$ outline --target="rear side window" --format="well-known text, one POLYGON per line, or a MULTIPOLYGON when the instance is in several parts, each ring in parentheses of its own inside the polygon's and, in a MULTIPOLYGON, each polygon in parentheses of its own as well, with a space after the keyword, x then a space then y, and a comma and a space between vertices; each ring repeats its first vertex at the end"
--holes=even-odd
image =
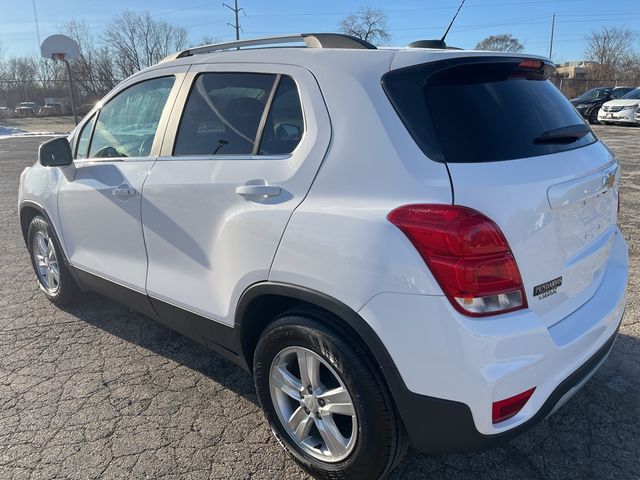
POLYGON ((174 155, 206 155, 253 154, 259 127, 267 102, 276 80, 276 75, 251 73, 204 73, 197 78, 189 95, 180 124, 174 150, 174 155))
POLYGON ((303 115, 298 92, 296 85, 292 78, 288 76, 282 76, 276 90, 265 125, 261 143, 259 153, 269 155, 291 153, 300 142, 304 129, 303 115))
POLYGON ((385 90, 405 125, 423 151, 434 160, 458 163, 487 162, 524 158, 570 150, 593 143, 596 139, 577 112, 555 86, 548 81, 541 68, 521 67, 521 58, 491 60, 484 58, 477 60, 467 58, 445 62, 437 62, 390 72, 383 80, 385 90))

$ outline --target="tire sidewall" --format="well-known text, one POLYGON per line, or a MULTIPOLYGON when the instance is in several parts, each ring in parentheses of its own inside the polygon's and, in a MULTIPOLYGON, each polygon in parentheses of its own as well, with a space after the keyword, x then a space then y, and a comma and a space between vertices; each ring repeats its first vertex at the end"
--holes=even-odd
POLYGON ((258 396, 266 417, 275 436, 281 445, 305 468, 319 478, 334 478, 373 479, 378 478, 386 469, 386 444, 383 437, 388 436, 389 423, 394 423, 390 418, 377 418, 376 411, 371 404, 381 393, 374 390, 380 387, 372 379, 371 369, 362 362, 354 361, 353 356, 358 355, 345 340, 332 330, 314 328, 313 324, 305 324, 306 318, 292 315, 283 317, 268 330, 259 343, 256 351, 254 363, 254 377, 258 396), (296 445, 282 425, 271 398, 269 379, 272 360, 283 349, 292 346, 304 347, 318 354, 333 367, 348 389, 355 407, 358 426, 358 435, 354 449, 348 457, 340 462, 332 463, 323 462, 309 455, 296 445))

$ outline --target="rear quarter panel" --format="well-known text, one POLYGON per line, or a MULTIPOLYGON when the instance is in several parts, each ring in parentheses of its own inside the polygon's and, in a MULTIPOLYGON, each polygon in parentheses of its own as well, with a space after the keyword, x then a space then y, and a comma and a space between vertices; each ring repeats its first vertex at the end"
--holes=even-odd
POLYGON ((294 284, 322 292, 357 310, 379 292, 395 292, 438 295, 442 292, 417 252, 405 236, 385 218, 397 206, 412 203, 452 203, 451 186, 445 165, 426 158, 405 129, 382 89, 381 78, 389 66, 383 62, 368 62, 361 56, 354 56, 348 70, 333 62, 320 62, 314 73, 321 87, 330 114, 332 127, 332 142, 324 162, 305 201, 296 209, 287 227, 270 271, 269 280, 294 284))

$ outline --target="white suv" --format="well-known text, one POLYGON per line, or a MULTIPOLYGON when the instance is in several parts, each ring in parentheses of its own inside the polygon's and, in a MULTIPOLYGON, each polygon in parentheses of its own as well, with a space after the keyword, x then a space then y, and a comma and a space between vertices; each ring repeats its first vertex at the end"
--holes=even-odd
POLYGON ((103 293, 199 341, 253 373, 259 399, 276 438, 303 467, 318 478, 378 478, 388 473, 410 444, 426 452, 479 450, 520 433, 560 406, 589 378, 611 350, 624 310, 628 264, 627 247, 617 225, 619 164, 547 77, 553 65, 546 59, 515 54, 422 48, 378 49, 353 38, 330 34, 302 35, 209 46, 182 52, 124 81, 90 112, 69 138, 53 139, 40 147, 39 162, 24 171, 20 180, 20 221, 41 289, 55 304, 65 304, 87 289, 103 293), (289 48, 290 43, 303 40, 309 48, 289 48), (268 48, 280 41, 286 48, 268 48))

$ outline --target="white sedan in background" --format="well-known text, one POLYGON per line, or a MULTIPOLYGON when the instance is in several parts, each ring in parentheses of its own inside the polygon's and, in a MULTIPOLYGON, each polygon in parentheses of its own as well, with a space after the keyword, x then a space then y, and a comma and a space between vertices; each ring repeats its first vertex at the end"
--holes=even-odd
POLYGON ((598 113, 598 121, 605 124, 640 124, 640 88, 636 88, 619 99, 609 101, 603 104, 598 113))

